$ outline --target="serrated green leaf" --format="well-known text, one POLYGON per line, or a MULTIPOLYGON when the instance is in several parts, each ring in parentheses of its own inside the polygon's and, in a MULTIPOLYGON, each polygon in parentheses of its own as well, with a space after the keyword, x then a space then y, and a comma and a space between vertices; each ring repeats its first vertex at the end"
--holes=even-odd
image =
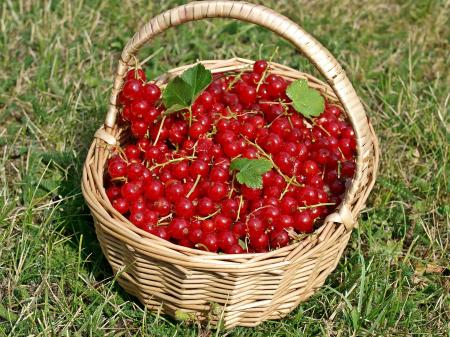
POLYGON ((212 81, 212 76, 211 71, 207 70, 202 64, 198 64, 193 67, 186 70, 181 76, 184 82, 190 86, 192 91, 191 104, 198 96, 212 81))
POLYGON ((249 187, 251 188, 258 189, 262 188, 262 178, 260 175, 256 175, 247 171, 243 171, 236 174, 236 177, 239 183, 244 184, 249 187))
POLYGON ((287 96, 292 100, 294 109, 298 112, 306 117, 316 117, 323 113, 325 106, 325 101, 323 97, 318 90, 309 87, 306 80, 296 80, 289 85, 286 91, 287 96))
POLYGON ((179 77, 177 77, 169 82, 163 93, 163 101, 167 112, 173 112, 175 108, 179 108, 179 110, 189 106, 190 102, 191 94, 190 92, 191 90, 188 84, 184 80, 179 77))
POLYGON ((235 170, 240 170, 249 165, 249 159, 243 158, 237 158, 233 160, 230 165, 230 169, 235 170))
POLYGON ((262 175, 268 171, 272 168, 272 164, 269 160, 263 159, 256 159, 238 158, 233 160, 230 166, 230 169, 239 171, 236 175, 237 180, 240 184, 244 184, 249 187, 257 189, 262 188, 262 175))
POLYGON ((181 110, 190 107, 195 100, 212 81, 212 75, 210 71, 205 68, 202 64, 197 64, 197 65, 188 69, 180 76, 178 76, 171 80, 166 87, 163 94, 163 102, 166 108, 166 112, 169 113, 181 110))

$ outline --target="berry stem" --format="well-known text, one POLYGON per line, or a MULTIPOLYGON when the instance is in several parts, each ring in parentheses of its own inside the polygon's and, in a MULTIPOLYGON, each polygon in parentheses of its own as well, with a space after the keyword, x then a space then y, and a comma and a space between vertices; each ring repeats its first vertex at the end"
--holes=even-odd
POLYGON ((314 125, 318 126, 321 130, 327 134, 327 136, 331 137, 329 136, 331 136, 330 134, 322 125, 314 123, 314 125))
POLYGON ((228 84, 227 91, 228 91, 239 81, 242 76, 243 73, 249 70, 249 66, 245 66, 247 67, 242 68, 240 72, 236 74, 232 81, 228 84))
POLYGON ((198 220, 203 221, 208 219, 218 214, 221 210, 222 209, 218 209, 213 213, 209 214, 208 216, 202 217, 197 217, 198 220))
POLYGON ((281 194, 279 198, 279 200, 281 200, 287 192, 295 177, 296 176, 292 176, 287 183, 287 184, 284 190, 281 194))
POLYGON ((193 185, 190 190, 187 194, 186 197, 189 198, 192 193, 193 193, 199 182, 201 178, 201 175, 197 175, 196 179, 193 185))
POLYGON ((164 123, 166 118, 166 116, 165 114, 162 118, 160 126, 158 132, 157 137, 156 137, 154 142, 153 145, 155 146, 157 143, 159 139, 162 129, 164 123))
POLYGON ((238 221, 240 217, 240 213, 243 202, 243 197, 241 194, 240 198, 239 205, 236 218, 235 221, 236 222, 238 221))
POLYGON ((171 218, 172 218, 173 214, 171 213, 169 214, 168 215, 163 217, 158 220, 157 226, 161 226, 162 225, 167 223, 163 221, 171 218))
POLYGON ((163 167, 167 165, 175 162, 182 161, 188 159, 186 160, 191 160, 196 159, 196 157, 190 156, 186 157, 175 158, 159 164, 156 164, 149 168, 150 172, 151 171, 156 168, 161 167, 163 167))
POLYGON ((293 105, 293 103, 292 102, 278 101, 260 101, 260 104, 267 104, 271 105, 275 104, 288 105, 293 105))
POLYGON ((264 205, 266 206, 262 206, 253 210, 252 212, 247 215, 247 220, 249 219, 252 214, 258 211, 266 208, 271 207, 271 205, 264 205))
MULTIPOLYGON (((279 168, 274 162, 271 156, 268 154, 256 143, 251 142, 251 141, 244 137, 247 142, 252 145, 256 147, 259 152, 270 161, 277 172, 285 179, 286 183, 290 183, 288 182, 292 179, 291 178, 284 174, 282 172, 279 168)), ((298 187, 302 187, 302 185, 294 181, 292 181, 291 184, 298 187)))
POLYGON ((201 243, 198 243, 194 246, 197 248, 202 248, 206 251, 209 251, 208 247, 205 245, 201 243))
POLYGON ((257 93, 262 83, 264 82, 267 75, 267 73, 270 69, 270 64, 272 61, 274 57, 278 52, 278 48, 277 46, 273 53, 270 57, 268 61, 268 63, 267 67, 264 71, 259 82, 258 83, 256 89, 256 91, 257 93))
POLYGON ((336 204, 334 203, 318 203, 320 204, 316 204, 307 206, 301 206, 297 208, 300 211, 313 208, 324 206, 331 206, 336 204))
POLYGON ((230 191, 228 195, 228 198, 231 198, 232 194, 234 190, 235 175, 234 171, 232 177, 232 178, 230 191))
POLYGON ((193 116, 192 115, 192 106, 189 106, 188 110, 189 112, 189 127, 191 127, 192 123, 193 116))

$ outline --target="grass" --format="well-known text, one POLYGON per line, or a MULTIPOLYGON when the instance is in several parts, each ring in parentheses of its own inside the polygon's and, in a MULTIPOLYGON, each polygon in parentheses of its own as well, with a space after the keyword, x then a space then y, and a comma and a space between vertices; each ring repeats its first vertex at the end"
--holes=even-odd
MULTIPOLYGON (((85 336, 109 335, 178 336, 217 335, 149 312, 118 286, 96 240, 91 217, 80 193, 81 167, 94 132, 101 124, 105 115, 113 74, 121 49, 135 30, 155 14, 182 1, 81 1, 55 0, 51 1, 5 0, 0 5, 0 255, 0 335, 85 336)), ((449 157, 449 3, 445 1, 420 0, 388 1, 315 1, 259 1, 289 16, 318 38, 342 63, 369 113, 381 142, 382 156, 378 182, 340 263, 321 290, 282 321, 267 322, 253 329, 237 328, 228 332, 228 336, 450 336, 449 257, 450 248, 449 157)), ((312 67, 286 43, 267 31, 246 23, 214 20, 182 26, 165 33, 142 51, 142 57, 160 51, 145 69, 150 78, 170 68, 200 59, 239 56, 249 58, 269 57, 279 46, 279 61, 314 73, 312 67)))

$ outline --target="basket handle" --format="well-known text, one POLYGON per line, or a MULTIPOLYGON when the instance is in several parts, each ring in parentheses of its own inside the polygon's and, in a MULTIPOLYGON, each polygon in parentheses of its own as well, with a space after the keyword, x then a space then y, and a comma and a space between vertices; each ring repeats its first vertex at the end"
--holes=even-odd
POLYGON ((166 11, 153 18, 139 30, 127 44, 123 50, 115 78, 110 100, 110 104, 105 123, 107 127, 114 127, 117 112, 116 102, 118 94, 123 84, 123 76, 132 62, 132 58, 144 44, 156 36, 170 28, 175 27, 183 23, 208 18, 230 18, 250 22, 268 29, 289 41, 311 61, 335 91, 351 120, 365 120, 365 115, 363 107, 344 71, 333 56, 316 40, 295 23, 286 17, 264 6, 238 1, 219 0, 221 1, 201 1, 189 3, 166 11))
MULTIPOLYGON (((118 95, 122 86, 125 73, 133 62, 132 58, 145 43, 171 27, 175 27, 183 23, 208 18, 230 18, 253 23, 268 29, 292 43, 297 49, 303 53, 324 77, 337 95, 351 122, 355 133, 358 151, 357 156, 357 169, 354 180, 359 182, 363 173, 363 164, 373 150, 369 123, 360 100, 341 66, 328 50, 322 46, 319 42, 290 19, 264 6, 239 1, 219 0, 217 1, 198 1, 170 9, 156 16, 141 28, 126 45, 122 53, 117 70, 110 99, 109 109, 106 117, 105 124, 107 132, 114 127, 118 110, 116 104, 118 95)), ((358 189, 359 184, 354 183, 346 195, 346 199, 341 206, 348 207, 346 201, 352 199, 358 189)), ((345 227, 351 230, 353 223, 345 227)))

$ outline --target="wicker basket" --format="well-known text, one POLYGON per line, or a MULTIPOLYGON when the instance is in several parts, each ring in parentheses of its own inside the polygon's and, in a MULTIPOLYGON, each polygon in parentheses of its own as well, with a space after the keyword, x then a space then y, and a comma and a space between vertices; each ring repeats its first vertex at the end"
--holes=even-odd
MULTIPOLYGON (((125 290, 135 296, 150 309, 174 316, 180 312, 193 313, 187 316, 210 320, 214 325, 220 320, 227 329, 236 326, 255 326, 265 320, 282 318, 314 293, 324 282, 327 276, 334 270, 356 224, 356 217, 362 208, 374 183, 378 164, 378 150, 376 138, 361 103, 343 70, 331 54, 314 39, 291 20, 263 6, 231 1, 204 1, 192 3, 169 10, 155 17, 140 30, 129 42, 124 49, 118 67, 105 124, 96 133, 84 166, 82 185, 83 194, 94 218, 96 231, 102 250, 118 277, 118 281, 125 290), (125 142, 127 133, 116 122, 117 110, 116 101, 123 82, 123 76, 134 62, 133 56, 148 41, 171 27, 190 21, 215 17, 233 18, 254 23, 271 30, 289 41, 310 60, 327 80, 328 85, 309 75, 275 63, 270 65, 273 72, 291 80, 300 78, 307 79, 310 85, 320 90, 328 99, 343 108, 354 128, 357 142, 357 168, 353 181, 347 188, 345 197, 337 212, 328 216, 321 227, 299 242, 267 253, 234 255, 224 255, 186 248, 163 240, 139 229, 113 209, 105 193, 103 177, 107 160, 111 153, 111 145, 125 142)), ((235 58, 230 60, 202 61, 213 72, 233 71, 248 67, 253 61, 235 58)), ((172 70, 157 80, 160 86, 172 77, 182 72, 187 66, 172 70)))

